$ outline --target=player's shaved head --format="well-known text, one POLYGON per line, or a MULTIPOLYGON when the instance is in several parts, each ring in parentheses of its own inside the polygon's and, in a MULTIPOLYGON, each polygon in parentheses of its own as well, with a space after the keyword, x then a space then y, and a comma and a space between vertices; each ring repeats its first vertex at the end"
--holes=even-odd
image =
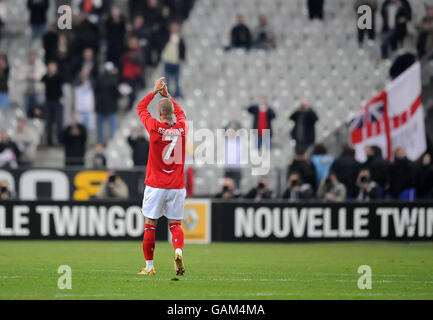
POLYGON ((160 116, 162 120, 173 120, 173 106, 171 100, 167 98, 162 98, 158 103, 158 111, 160 116))

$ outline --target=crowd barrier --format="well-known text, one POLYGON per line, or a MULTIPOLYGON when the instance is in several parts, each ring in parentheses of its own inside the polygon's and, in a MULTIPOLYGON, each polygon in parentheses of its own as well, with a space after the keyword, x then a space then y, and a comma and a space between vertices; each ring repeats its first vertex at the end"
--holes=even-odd
MULTIPOLYGON (((250 202, 231 202, 207 199, 186 199, 183 225, 186 242, 193 243, 208 243, 212 241, 241 242, 288 242, 370 240, 405 241, 433 241, 433 202, 403 203, 299 203, 275 202, 254 203, 250 202)), ((53 239, 138 240, 142 238, 144 222, 139 202, 63 201, 14 201, 10 200, 0 202, 0 239, 53 239)), ((167 220, 163 217, 158 224, 157 240, 169 240, 170 235, 167 224, 167 220)))

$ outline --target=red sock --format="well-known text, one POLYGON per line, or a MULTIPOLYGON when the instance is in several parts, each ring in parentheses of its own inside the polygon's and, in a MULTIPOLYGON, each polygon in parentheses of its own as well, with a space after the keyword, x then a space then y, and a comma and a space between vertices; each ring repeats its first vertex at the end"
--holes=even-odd
POLYGON ((156 226, 148 224, 145 224, 143 240, 143 250, 144 256, 146 260, 153 260, 154 251, 155 245, 155 232, 156 226))
POLYGON ((172 236, 172 241, 174 248, 175 249, 179 249, 183 250, 184 240, 184 235, 182 227, 180 222, 176 222, 174 223, 170 223, 169 225, 172 236))

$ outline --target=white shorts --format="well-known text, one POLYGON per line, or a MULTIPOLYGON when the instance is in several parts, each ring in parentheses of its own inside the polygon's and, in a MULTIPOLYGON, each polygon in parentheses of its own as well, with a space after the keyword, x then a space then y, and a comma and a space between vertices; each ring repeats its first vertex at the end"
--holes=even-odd
POLYGON ((144 217, 155 220, 163 216, 171 220, 183 220, 184 212, 184 206, 186 195, 186 189, 163 189, 146 186, 145 188, 142 207, 142 213, 144 217))

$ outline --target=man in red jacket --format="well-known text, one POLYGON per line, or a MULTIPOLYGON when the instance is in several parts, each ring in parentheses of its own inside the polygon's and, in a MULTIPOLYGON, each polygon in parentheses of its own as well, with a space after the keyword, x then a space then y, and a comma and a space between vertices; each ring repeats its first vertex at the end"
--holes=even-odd
POLYGON ((184 239, 181 223, 184 214, 183 210, 186 195, 184 170, 186 137, 188 132, 188 125, 184 111, 179 106, 168 94, 167 87, 161 77, 155 84, 153 91, 146 96, 137 106, 137 112, 141 121, 148 131, 150 138, 149 156, 145 181, 146 186, 143 201, 142 212, 145 217, 145 225, 143 241, 143 250, 147 266, 137 274, 150 275, 156 274, 153 262, 153 257, 155 245, 155 232, 158 220, 161 216, 165 216, 168 220, 175 252, 174 263, 176 275, 183 275, 185 271, 182 255, 184 239), (152 117, 147 108, 150 103, 159 92, 164 98, 158 101, 158 112, 160 121, 152 117))

